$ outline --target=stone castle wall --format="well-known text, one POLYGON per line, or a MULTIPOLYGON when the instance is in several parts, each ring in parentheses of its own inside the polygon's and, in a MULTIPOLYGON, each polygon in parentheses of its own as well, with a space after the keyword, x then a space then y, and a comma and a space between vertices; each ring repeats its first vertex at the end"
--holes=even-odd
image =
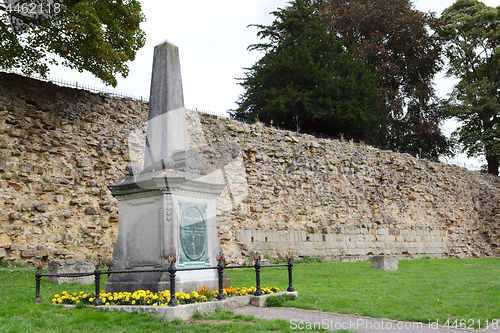
MULTIPOLYGON (((188 128, 192 148, 198 149, 207 172, 227 185, 218 203, 218 232, 226 255, 233 262, 242 263, 246 257, 257 251, 275 258, 290 252, 298 256, 319 256, 334 260, 359 260, 371 255, 387 253, 405 257, 442 256, 478 256, 499 254, 500 184, 498 178, 451 165, 436 163, 360 144, 324 139, 256 124, 251 125, 188 111, 188 128)), ((130 164, 142 164, 143 139, 148 103, 94 94, 80 90, 65 88, 11 74, 0 73, 0 259, 32 261, 66 258, 110 257, 118 229, 117 202, 105 186, 125 175, 130 164)))

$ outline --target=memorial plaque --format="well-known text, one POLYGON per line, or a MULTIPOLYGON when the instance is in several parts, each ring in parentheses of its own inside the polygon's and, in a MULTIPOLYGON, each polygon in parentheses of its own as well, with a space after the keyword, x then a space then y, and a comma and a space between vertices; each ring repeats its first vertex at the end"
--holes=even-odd
POLYGON ((179 266, 183 265, 192 266, 209 265, 209 259, 207 251, 207 204, 199 204, 187 203, 179 201, 180 231, 180 255, 179 266))

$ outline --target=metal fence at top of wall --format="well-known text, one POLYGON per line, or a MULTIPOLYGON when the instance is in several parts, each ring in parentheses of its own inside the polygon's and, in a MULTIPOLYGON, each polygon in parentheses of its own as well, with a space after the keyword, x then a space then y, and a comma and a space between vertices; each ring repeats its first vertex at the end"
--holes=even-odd
POLYGON ((149 100, 148 98, 143 96, 125 93, 117 91, 113 89, 108 89, 101 87, 92 86, 81 82, 72 81, 60 79, 48 76, 44 77, 35 74, 27 75, 17 70, 0 68, 1 73, 2 72, 15 74, 31 78, 42 81, 48 82, 64 87, 79 89, 88 91, 94 93, 107 94, 111 96, 126 98, 148 102, 149 100))
MULTIPOLYGON (((145 102, 149 102, 149 98, 144 96, 131 94, 118 91, 114 89, 105 89, 107 88, 93 86, 80 82, 73 81, 60 79, 48 76, 44 78, 44 77, 35 74, 27 75, 21 72, 16 70, 0 68, 1 73, 2 72, 15 74, 35 79, 46 82, 49 82, 60 86, 84 90, 94 93, 103 94, 107 94, 110 96, 125 98, 129 98, 135 100, 139 100, 145 102)), ((187 108, 190 110, 194 110, 198 112, 208 114, 214 116, 225 118, 229 118, 227 114, 223 114, 211 111, 203 110, 196 108, 187 108)))

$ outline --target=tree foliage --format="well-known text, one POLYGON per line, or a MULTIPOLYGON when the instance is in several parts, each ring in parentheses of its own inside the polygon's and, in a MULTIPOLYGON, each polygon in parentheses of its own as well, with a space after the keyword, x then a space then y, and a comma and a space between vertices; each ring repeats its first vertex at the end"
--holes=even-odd
POLYGON ((377 81, 376 76, 368 71, 362 63, 355 61, 333 34, 329 34, 321 23, 322 19, 308 1, 304 0, 292 1, 289 9, 279 9, 272 13, 276 18, 270 26, 256 25, 259 29, 258 36, 263 42, 249 46, 249 50, 258 50, 264 52, 264 56, 250 68, 246 68, 245 76, 240 83, 245 89, 238 102, 239 108, 230 113, 234 118, 247 120, 258 120, 291 129, 299 128, 305 131, 338 135, 342 134, 349 138, 369 140, 377 126, 380 117, 378 97, 376 87, 377 81))
POLYGON ((450 143, 440 131, 439 126, 443 118, 441 114, 433 85, 433 79, 443 66, 440 57, 442 50, 437 32, 440 27, 440 21, 434 14, 417 11, 410 0, 320 0, 315 2, 315 6, 328 17, 326 24, 329 31, 343 41, 344 45, 351 50, 355 59, 363 62, 379 75, 378 88, 384 111, 383 121, 379 134, 380 144, 396 148, 417 151, 421 148, 426 154, 436 158, 440 155, 448 155, 452 152, 450 143))
POLYGON ((446 54, 449 61, 448 75, 453 76, 459 79, 446 106, 451 115, 461 121, 462 125, 455 133, 470 157, 482 155, 486 157, 489 173, 498 175, 500 156, 500 40, 500 7, 492 8, 477 0, 459 0, 442 12, 442 19, 445 23, 441 33, 445 43, 446 54))
POLYGON ((116 76, 119 72, 125 78, 128 73, 127 62, 134 60, 137 50, 144 46, 145 36, 139 25, 145 20, 138 0, 56 0, 52 2, 45 1, 41 2, 30 0, 8 0, 4 6, 3 13, 0 17, 0 68, 19 68, 26 74, 36 74, 47 76, 49 64, 60 64, 81 71, 89 71, 105 83, 116 87, 116 76))

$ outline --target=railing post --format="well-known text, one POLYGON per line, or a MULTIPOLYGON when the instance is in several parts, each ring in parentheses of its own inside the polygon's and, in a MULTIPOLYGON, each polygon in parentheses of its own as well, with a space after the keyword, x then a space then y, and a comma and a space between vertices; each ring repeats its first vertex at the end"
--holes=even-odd
POLYGON ((96 259, 94 262, 95 267, 96 267, 94 272, 95 282, 95 297, 93 303, 94 306, 101 306, 102 302, 100 298, 100 283, 101 273, 100 269, 101 261, 100 259, 96 259))
POLYGON ((223 282, 224 262, 223 264, 224 256, 222 255, 217 255, 218 265, 217 263, 218 276, 218 280, 219 288, 218 292, 217 299, 220 300, 226 299, 226 295, 224 293, 223 282))
POLYGON ((106 265, 108 268, 108 277, 109 277, 111 273, 109 272, 112 272, 112 268, 114 265, 114 261, 111 259, 107 261, 106 265))
POLYGON ((43 264, 40 262, 36 264, 35 267, 37 270, 36 275, 35 273, 36 281, 36 291, 35 298, 33 301, 33 303, 41 303, 40 294, 41 276, 41 271, 43 267, 43 264))
POLYGON ((175 287, 176 267, 175 268, 176 256, 172 255, 168 257, 168 260, 170 264, 168 270, 170 277, 170 291, 171 297, 168 306, 176 306, 179 304, 178 303, 175 296, 175 287))
POLYGON ((256 279, 256 290, 254 294, 254 296, 262 296, 263 294, 260 284, 260 270, 261 266, 260 262, 261 256, 259 255, 255 255, 254 258, 255 262, 254 267, 255 267, 256 279))
POLYGON ((293 286, 292 275, 293 264, 292 262, 293 256, 291 255, 287 255, 286 257, 288 260, 288 265, 287 263, 288 269, 289 285, 287 289, 288 292, 294 292, 295 290, 293 286))

